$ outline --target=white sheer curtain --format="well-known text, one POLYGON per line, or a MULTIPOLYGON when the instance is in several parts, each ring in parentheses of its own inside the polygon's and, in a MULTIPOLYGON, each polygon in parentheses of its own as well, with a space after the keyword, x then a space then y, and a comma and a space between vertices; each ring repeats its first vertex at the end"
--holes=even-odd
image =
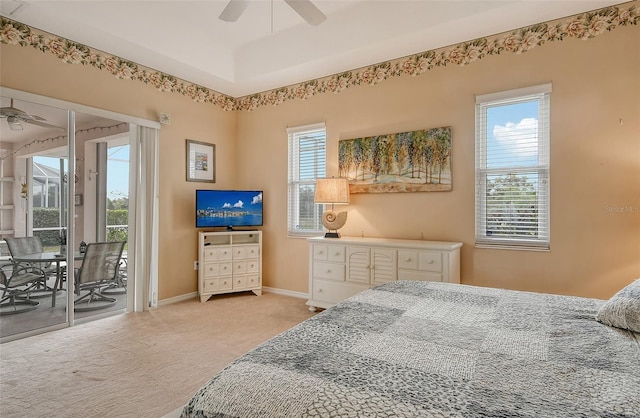
POLYGON ((158 249, 157 245, 158 225, 158 147, 159 129, 130 124, 130 156, 135 159, 135 163, 130 164, 130 196, 134 198, 130 201, 129 222, 129 243, 128 252, 133 255, 133 265, 128 265, 128 276, 133 278, 133 291, 128 292, 128 297, 133 299, 129 305, 136 311, 146 310, 157 305, 158 283, 157 267, 158 261, 158 249))

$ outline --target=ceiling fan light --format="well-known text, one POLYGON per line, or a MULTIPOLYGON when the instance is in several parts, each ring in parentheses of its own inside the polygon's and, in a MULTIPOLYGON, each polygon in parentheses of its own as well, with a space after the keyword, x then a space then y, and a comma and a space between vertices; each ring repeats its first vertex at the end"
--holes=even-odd
POLYGON ((18 131, 19 131, 24 129, 18 118, 14 116, 8 116, 7 119, 8 124, 11 130, 18 131))

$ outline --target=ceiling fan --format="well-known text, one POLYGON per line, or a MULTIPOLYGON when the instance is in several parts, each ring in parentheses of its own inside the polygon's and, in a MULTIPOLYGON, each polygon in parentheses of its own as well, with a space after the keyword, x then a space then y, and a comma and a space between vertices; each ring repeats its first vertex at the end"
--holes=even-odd
MULTIPOLYGON (((308 23, 312 25, 316 26, 326 20, 326 16, 309 0, 283 0, 308 23)), ((247 7, 251 0, 229 0, 227 5, 218 18, 224 21, 233 22, 237 21, 247 7)))
POLYGON ((13 107, 13 99, 11 99, 10 107, 4 107, 0 108, 0 118, 6 118, 10 129, 16 131, 24 129, 21 123, 26 123, 48 128, 53 128, 62 130, 66 130, 64 128, 46 123, 46 119, 36 115, 31 115, 17 108, 13 107))

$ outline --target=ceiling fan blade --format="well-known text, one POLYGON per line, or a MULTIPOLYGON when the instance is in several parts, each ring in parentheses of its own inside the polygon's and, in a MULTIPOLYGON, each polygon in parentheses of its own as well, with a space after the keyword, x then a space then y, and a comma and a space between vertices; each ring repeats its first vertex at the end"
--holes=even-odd
POLYGON ((308 23, 312 25, 316 26, 326 20, 326 16, 309 0, 283 0, 295 11, 308 23))
POLYGON ((225 21, 230 22, 236 22, 248 6, 250 0, 229 0, 228 4, 219 16, 219 19, 225 21))
POLYGON ((21 122, 22 122, 35 125, 42 127, 49 128, 53 128, 61 130, 66 130, 65 128, 50 124, 43 122, 39 120, 26 118, 19 118, 21 122))

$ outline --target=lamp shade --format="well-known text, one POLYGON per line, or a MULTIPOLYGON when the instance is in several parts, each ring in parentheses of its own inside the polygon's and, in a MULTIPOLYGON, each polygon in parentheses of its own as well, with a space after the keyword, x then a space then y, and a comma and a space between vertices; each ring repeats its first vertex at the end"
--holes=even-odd
POLYGON ((314 201, 314 203, 325 204, 323 203, 340 204, 346 204, 350 202, 349 187, 349 181, 345 178, 327 178, 323 179, 316 179, 314 201))

